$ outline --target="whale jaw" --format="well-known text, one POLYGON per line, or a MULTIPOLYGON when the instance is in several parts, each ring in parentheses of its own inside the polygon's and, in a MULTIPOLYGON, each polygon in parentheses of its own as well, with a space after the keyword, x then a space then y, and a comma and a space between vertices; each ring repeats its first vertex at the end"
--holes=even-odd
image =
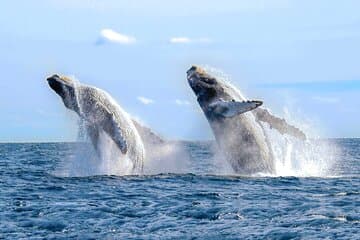
POLYGON ((56 74, 53 74, 53 75, 49 77, 46 79, 51 89, 57 93, 62 99, 64 104, 67 108, 76 112, 79 114, 79 107, 76 98, 76 91, 75 86, 73 82, 70 78, 64 76, 60 76, 56 74))

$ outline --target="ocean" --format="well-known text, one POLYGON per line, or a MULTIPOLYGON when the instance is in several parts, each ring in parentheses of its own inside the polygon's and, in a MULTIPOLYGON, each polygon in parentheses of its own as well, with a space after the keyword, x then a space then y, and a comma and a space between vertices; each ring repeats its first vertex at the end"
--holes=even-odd
MULTIPOLYGON (((327 174, 316 176, 240 176, 230 173, 216 171, 219 166, 219 161, 214 161, 213 142, 180 142, 190 155, 185 167, 178 171, 132 176, 99 175, 75 176, 61 174, 64 164, 75 155, 82 143, 0 143, 0 239, 360 239, 360 139, 331 139, 330 141, 340 149, 339 155, 327 174)), ((183 161, 179 158, 171 161, 183 161)))

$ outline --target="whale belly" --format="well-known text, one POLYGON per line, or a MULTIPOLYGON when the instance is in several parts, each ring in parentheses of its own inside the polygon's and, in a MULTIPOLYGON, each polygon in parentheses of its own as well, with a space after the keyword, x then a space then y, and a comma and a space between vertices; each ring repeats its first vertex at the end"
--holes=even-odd
POLYGON ((218 144, 223 154, 229 162, 236 173, 245 174, 250 174, 258 172, 265 172, 272 173, 274 169, 271 152, 267 143, 263 132, 260 126, 250 118, 244 114, 236 117, 225 119, 210 123, 218 144))

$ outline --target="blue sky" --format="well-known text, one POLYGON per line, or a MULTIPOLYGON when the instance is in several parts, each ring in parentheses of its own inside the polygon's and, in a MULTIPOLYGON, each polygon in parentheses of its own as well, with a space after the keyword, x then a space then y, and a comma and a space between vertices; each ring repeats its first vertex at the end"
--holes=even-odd
POLYGON ((82 82, 98 86, 113 95, 124 109, 166 137, 176 139, 207 139, 212 137, 206 120, 200 112, 194 96, 187 84, 185 72, 193 64, 203 64, 218 68, 231 76, 232 81, 250 98, 262 99, 273 112, 303 126, 313 134, 323 137, 360 137, 359 117, 360 107, 360 3, 356 1, 291 1, 285 0, 269 1, 261 0, 237 1, 233 0, 211 1, 202 0, 196 1, 185 0, 179 1, 118 1, 72 0, 23 1, 5 1, 0 9, 0 66, 1 70, 0 93, 0 141, 69 141, 76 139, 76 116, 65 109, 60 100, 48 87, 45 81, 46 76, 55 72, 75 76, 82 82))

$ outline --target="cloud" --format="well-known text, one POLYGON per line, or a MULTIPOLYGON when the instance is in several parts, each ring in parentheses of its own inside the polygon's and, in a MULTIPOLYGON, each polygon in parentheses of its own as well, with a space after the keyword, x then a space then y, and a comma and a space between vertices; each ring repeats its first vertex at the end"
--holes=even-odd
POLYGON ((189 38, 185 37, 174 37, 170 39, 170 43, 190 43, 191 41, 189 38))
POLYGON ((154 102, 154 100, 141 96, 137 97, 137 99, 142 103, 146 105, 153 104, 154 102))
POLYGON ((111 42, 119 44, 132 44, 136 42, 136 38, 131 36, 125 35, 117 32, 111 29, 102 29, 100 32, 100 38, 97 43, 98 44, 102 44, 106 42, 111 42))
POLYGON ((180 106, 186 105, 190 105, 190 102, 189 101, 176 99, 175 101, 175 105, 176 104, 180 106))
POLYGON ((194 39, 186 37, 173 37, 171 38, 170 38, 169 42, 175 44, 181 44, 198 43, 208 43, 212 41, 208 38, 194 38, 194 39))
POLYGON ((340 101, 338 98, 332 97, 326 97, 316 96, 311 98, 313 99, 313 100, 324 103, 336 103, 340 101))

